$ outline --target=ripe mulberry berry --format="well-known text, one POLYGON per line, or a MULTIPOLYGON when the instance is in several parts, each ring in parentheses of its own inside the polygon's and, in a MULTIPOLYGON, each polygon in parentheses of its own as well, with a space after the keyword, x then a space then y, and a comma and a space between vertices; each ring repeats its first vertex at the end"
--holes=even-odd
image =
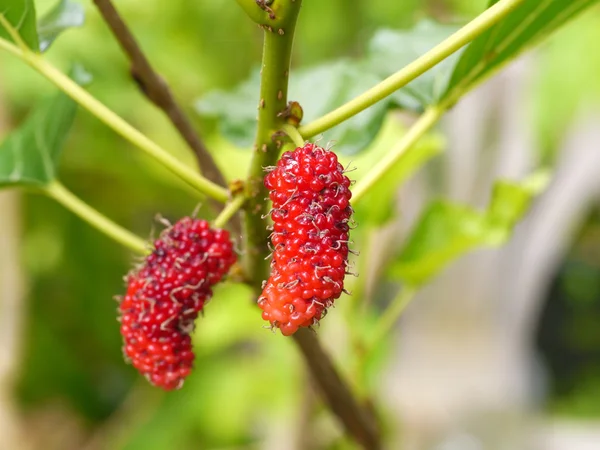
POLYGON ((335 153, 312 144, 307 144, 291 152, 284 153, 274 170, 265 177, 265 185, 269 190, 273 206, 271 217, 274 223, 271 238, 273 249, 272 272, 257 303, 263 311, 262 317, 274 327, 279 328, 284 335, 292 335, 300 327, 308 327, 318 322, 343 291, 348 257, 349 220, 353 211, 350 205, 350 179, 344 175, 344 171, 335 153))
POLYGON ((169 390, 181 387, 186 376, 190 373, 194 357, 190 334, 194 327, 194 321, 212 295, 211 287, 222 279, 236 260, 227 230, 211 229, 207 221, 185 217, 163 232, 154 243, 154 248, 141 265, 126 277, 127 291, 119 307, 122 334, 124 339, 124 353, 136 369, 145 376, 151 384, 169 390))

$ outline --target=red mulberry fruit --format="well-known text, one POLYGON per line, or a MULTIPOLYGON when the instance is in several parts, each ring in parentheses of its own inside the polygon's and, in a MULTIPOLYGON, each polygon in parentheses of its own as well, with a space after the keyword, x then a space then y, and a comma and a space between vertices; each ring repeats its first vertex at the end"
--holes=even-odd
POLYGON ((343 291, 348 257, 349 221, 353 211, 350 205, 350 179, 344 175, 344 170, 335 153, 312 144, 307 144, 291 152, 284 153, 274 170, 265 177, 265 185, 269 190, 273 206, 271 217, 274 223, 271 238, 273 249, 272 272, 257 303, 263 311, 262 317, 274 327, 279 328, 284 335, 292 335, 300 327, 309 327, 318 322, 343 291))
POLYGON ((145 376, 151 384, 169 390, 181 387, 186 376, 190 373, 194 358, 190 334, 194 328, 194 321, 212 295, 211 287, 222 279, 236 260, 228 231, 211 229, 206 221, 186 217, 161 233, 161 237, 154 242, 154 248, 141 265, 127 276, 127 292, 119 307, 122 334, 124 339, 124 353, 136 369, 145 376))

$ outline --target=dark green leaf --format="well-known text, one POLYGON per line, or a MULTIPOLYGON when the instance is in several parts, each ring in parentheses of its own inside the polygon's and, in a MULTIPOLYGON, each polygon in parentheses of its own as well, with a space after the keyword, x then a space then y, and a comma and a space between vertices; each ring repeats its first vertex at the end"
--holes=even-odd
MULTIPOLYGON (((370 43, 368 60, 371 68, 382 78, 389 76, 416 59, 444 40, 460 28, 454 25, 444 25, 428 20, 423 20, 410 30, 394 30, 386 29, 378 31, 370 43)), ((461 53, 457 52, 392 95, 393 100, 400 106, 407 109, 420 111, 425 107, 434 103, 445 93, 455 64, 461 53)))
POLYGON ((221 133, 229 140, 239 147, 250 147, 253 142, 253 138, 256 131, 257 115, 257 109, 259 98, 260 76, 258 70, 252 72, 249 78, 231 91, 217 90, 209 92, 195 102, 196 111, 202 116, 218 119, 221 133))
POLYGON ((544 188, 548 180, 547 173, 536 173, 522 183, 503 181, 496 182, 488 210, 481 212, 469 207, 445 201, 436 201, 429 205, 407 240, 399 258, 391 268, 391 275, 411 285, 421 285, 439 273, 447 264, 473 249, 480 246, 499 246, 509 239, 516 224, 527 212, 534 196, 544 188))
MULTIPOLYGON (((62 148, 71 127, 76 111, 76 103, 62 92, 41 102, 20 127, 7 136, 0 146, 0 186, 21 185, 43 186, 56 178, 56 171, 62 148)), ((89 80, 89 75, 80 67, 73 71, 74 77, 78 82, 82 83, 89 80)))
POLYGON ((82 26, 84 22, 85 16, 84 9, 82 5, 71 0, 60 0, 53 9, 52 9, 38 21, 37 28, 39 39, 39 47, 42 52, 46 51, 59 34, 69 28, 74 27, 82 26))
POLYGON ((516 9, 503 20, 473 41, 463 53, 454 70, 444 98, 452 102, 465 92, 493 73, 524 50, 546 37, 566 22, 587 8, 598 2, 598 0, 525 0, 523 4, 516 9))
MULTIPOLYGON (((0 6, 0 11, 19 33, 23 40, 30 49, 35 50, 39 49, 36 25, 36 14, 33 0, 3 0, 0 6)), ((0 25, 0 37, 13 41, 8 32, 0 25)))

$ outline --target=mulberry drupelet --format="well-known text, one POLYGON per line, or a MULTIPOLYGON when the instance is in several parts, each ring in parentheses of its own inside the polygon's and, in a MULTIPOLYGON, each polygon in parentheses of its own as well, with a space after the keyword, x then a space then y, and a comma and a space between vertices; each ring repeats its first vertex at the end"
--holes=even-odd
POLYGON ((317 323, 343 291, 348 257, 349 221, 353 212, 350 204, 351 194, 349 187, 351 183, 335 153, 309 143, 291 152, 284 153, 277 165, 265 178, 265 186, 269 189, 273 207, 271 214, 273 229, 271 240, 273 248, 272 272, 257 303, 263 311, 262 317, 274 327, 279 328, 284 335, 292 335, 301 327, 309 327, 317 323))
POLYGON ((194 357, 190 334, 194 328, 194 321, 212 295, 211 287, 222 279, 237 259, 227 230, 211 229, 207 221, 186 217, 161 233, 161 237, 154 242, 154 248, 141 265, 127 276, 127 292, 119 306, 121 330, 124 340, 124 353, 136 369, 145 376, 151 384, 169 390, 181 387, 186 376, 190 373, 194 357))

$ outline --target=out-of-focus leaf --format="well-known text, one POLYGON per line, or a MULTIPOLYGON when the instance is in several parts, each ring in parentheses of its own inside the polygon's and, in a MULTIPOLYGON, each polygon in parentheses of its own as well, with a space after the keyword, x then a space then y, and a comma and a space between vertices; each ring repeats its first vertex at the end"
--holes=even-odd
MULTIPOLYGON (((444 99, 456 100, 458 96, 467 91, 527 48, 546 37, 566 22, 574 17, 579 13, 598 2, 598 0, 525 0, 525 2, 511 13, 503 20, 488 30, 469 45, 460 58, 454 70, 447 90, 444 95, 444 99)), ((490 6, 498 1, 492 0, 490 6)))
MULTIPOLYGON (((389 76, 410 63, 458 30, 458 26, 441 24, 428 20, 423 20, 410 30, 396 30, 386 29, 378 31, 370 43, 368 60, 371 68, 383 78, 389 76)), ((434 103, 445 93, 454 67, 461 54, 460 50, 443 61, 392 95, 394 102, 406 109, 420 111, 425 107, 434 103)))
POLYGON ((488 209, 482 212, 469 207, 445 201, 435 201, 429 205, 409 237, 399 257, 390 270, 391 275, 410 285, 421 285, 436 275, 449 263, 478 246, 500 246, 509 239, 516 224, 527 212, 534 196, 543 190, 549 178, 546 173, 536 173, 521 183, 502 181, 496 183, 488 209))
MULTIPOLYGON (((298 101, 303 109, 305 123, 315 119, 351 99, 378 82, 380 78, 369 72, 368 68, 361 63, 343 60, 294 72, 290 80, 288 99, 298 101)), ((257 110, 259 95, 260 77, 258 71, 254 71, 250 78, 231 91, 214 91, 208 93, 196 102, 196 109, 202 116, 217 118, 220 122, 220 129, 225 137, 241 147, 251 147, 256 130, 257 110)), ((340 152, 352 155, 363 149, 373 140, 383 121, 387 107, 387 102, 380 102, 326 133, 325 138, 336 143, 340 152)))
MULTIPOLYGON (((382 30, 375 35, 364 58, 355 60, 344 59, 305 69, 294 71, 290 79, 289 99, 300 103, 304 113, 303 123, 307 123, 331 111, 362 93, 430 49, 456 30, 455 26, 441 25, 425 20, 409 31, 382 30)), ((448 59, 401 90, 325 133, 324 138, 337 144, 337 151, 346 154, 355 154, 367 147, 379 132, 388 109, 392 105, 414 110, 421 110, 426 106, 437 101, 438 96, 445 92, 456 56, 448 59)), ((225 137, 241 147, 250 147, 255 134, 260 78, 258 71, 254 71, 247 80, 231 91, 210 91, 196 102, 196 109, 201 116, 215 118, 220 121, 220 129, 225 137)))
POLYGON ((33 112, 22 126, 6 138, 0 147, 0 185, 45 185, 54 179, 56 175, 56 168, 64 142, 73 121, 77 105, 69 98, 62 93, 42 102, 33 112))
MULTIPOLYGON (((72 125, 77 106, 73 100, 61 92, 41 102, 20 127, 7 136, 5 140, 0 144, 0 186, 21 185, 43 186, 55 179, 57 167, 64 143, 72 125)), ((90 76, 81 67, 77 66, 72 72, 73 79, 83 84, 90 80, 90 76)))
MULTIPOLYGON (((303 122, 307 123, 327 113, 357 96, 380 81, 380 78, 371 72, 368 64, 346 60, 336 62, 298 72, 291 80, 289 99, 297 101, 302 105, 304 112, 303 122)), ((381 128, 389 103, 386 99, 360 113, 323 134, 326 142, 335 142, 337 151, 344 154, 355 154, 365 149, 373 140, 381 128)))
POLYGON ((85 13, 82 5, 71 0, 60 0, 53 9, 52 9, 37 22, 37 29, 39 40, 39 47, 41 52, 46 51, 52 43, 61 33, 69 28, 83 26, 85 18, 85 13))
POLYGON ((256 130, 257 116, 257 108, 259 100, 260 77, 259 72, 255 69, 248 79, 230 91, 218 90, 209 92, 195 102, 196 111, 202 116, 218 119, 221 133, 229 140, 239 147, 251 147, 256 130))
MULTIPOLYGON (((36 27, 36 14, 34 0, 3 0, 0 4, 0 11, 19 33, 23 40, 30 49, 35 50, 39 49, 38 38, 36 27)), ((0 37, 13 41, 8 32, 0 25, 0 37)))
POLYGON ((420 285, 436 274, 449 262, 478 245, 485 234, 485 223, 483 215, 472 208, 443 201, 435 201, 428 206, 412 233, 409 237, 399 259, 391 268, 392 275, 401 279, 410 285, 420 285))

